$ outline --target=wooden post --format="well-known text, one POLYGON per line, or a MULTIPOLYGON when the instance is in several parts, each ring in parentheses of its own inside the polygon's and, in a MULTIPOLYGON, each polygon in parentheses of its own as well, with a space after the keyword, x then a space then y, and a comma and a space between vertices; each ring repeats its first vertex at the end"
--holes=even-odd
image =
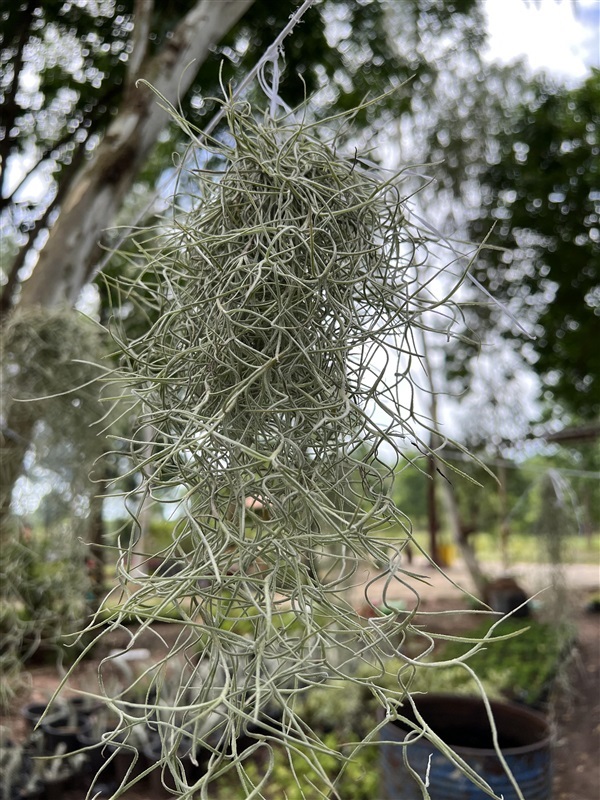
POLYGON ((429 455, 428 462, 428 471, 430 479, 428 484, 427 497, 428 522, 429 536, 429 550, 432 560, 439 565, 439 553, 437 536, 439 527, 436 504, 436 471, 435 458, 429 455))

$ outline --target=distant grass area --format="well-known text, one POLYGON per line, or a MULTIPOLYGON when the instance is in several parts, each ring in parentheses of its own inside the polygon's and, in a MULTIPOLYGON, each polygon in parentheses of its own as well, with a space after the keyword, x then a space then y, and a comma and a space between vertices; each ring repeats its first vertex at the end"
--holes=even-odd
MULTIPOLYGON (((509 557, 511 563, 549 563, 548 542, 541 536, 530 534, 512 533, 509 542, 509 557)), ((565 563, 577 563, 595 565, 600 564, 600 532, 589 535, 572 535, 563 539, 562 548, 565 563)), ((501 559, 498 534, 479 533, 472 536, 478 559, 483 563, 498 563, 501 559)), ((107 587, 116 585, 116 569, 114 563, 108 562, 105 567, 105 579, 107 587)), ((414 532, 414 537, 427 553, 429 550, 429 540, 427 532, 421 530, 414 532)), ((406 534, 399 529, 396 537, 388 532, 387 536, 391 546, 397 541, 406 539, 406 534)), ((440 543, 450 544, 450 535, 442 531, 439 535, 440 543)), ((174 610, 167 610, 167 616, 172 615, 177 618, 178 612, 174 610)), ((451 547, 455 559, 460 557, 456 547, 451 547)), ((112 600, 111 606, 118 605, 117 600, 112 600)), ((413 549, 414 554, 418 559, 418 555, 413 549)), ((106 616, 110 616, 107 610, 106 616)))
MULTIPOLYGON (((512 562, 543 563, 549 561, 549 542, 542 536, 515 534, 511 534, 509 542, 509 554, 512 562)), ((561 548, 565 563, 577 563, 600 564, 600 534, 596 533, 590 536, 582 535, 573 535, 565 537, 562 541, 561 548)), ((476 552, 481 561, 497 561, 499 557, 499 544, 497 536, 487 533, 477 534, 475 541, 476 552)))
MULTIPOLYGON (((549 542, 542 536, 530 534, 512 533, 509 540, 509 553, 510 561, 514 563, 522 562, 527 563, 545 563, 549 561, 549 542)), ((560 546, 566 563, 600 564, 600 533, 595 533, 591 535, 571 535, 564 538, 560 546)), ((472 535, 472 539, 478 559, 484 562, 499 562, 501 557, 500 550, 499 535, 485 532, 472 535)), ((423 548, 428 551, 428 536, 426 532, 418 531, 413 536, 423 548)), ((439 536, 441 542, 446 544, 451 542, 450 536, 442 532, 439 536)), ((398 538, 405 538, 400 533, 398 538)))

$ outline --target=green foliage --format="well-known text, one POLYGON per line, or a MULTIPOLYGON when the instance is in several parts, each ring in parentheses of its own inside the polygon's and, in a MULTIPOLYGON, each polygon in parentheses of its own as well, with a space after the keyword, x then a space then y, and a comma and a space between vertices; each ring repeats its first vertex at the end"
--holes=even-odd
POLYGON ((600 312, 600 194, 598 189, 600 173, 600 71, 595 71, 578 89, 539 92, 533 101, 517 108, 507 131, 500 133, 495 142, 497 150, 494 160, 482 177, 484 213, 472 226, 473 235, 478 238, 495 226, 489 242, 505 249, 484 251, 481 255, 477 277, 488 285, 491 291, 510 298, 519 317, 535 325, 537 340, 527 344, 533 367, 543 379, 547 399, 579 417, 596 418, 600 412, 600 353, 593 331, 597 329, 600 312))
POLYGON ((47 531, 58 523, 63 522, 69 515, 71 511, 71 503, 63 491, 53 488, 41 500, 37 510, 37 515, 41 520, 45 530, 47 531))
MULTIPOLYGON (((538 532, 524 533, 515 532, 511 529, 508 545, 508 556, 510 564, 538 564, 548 562, 547 544, 543 533, 538 532)), ((600 535, 596 533, 592 535, 569 535, 564 542, 563 564, 597 564, 600 559, 600 535)), ((481 562, 498 563, 499 556, 498 533, 481 532, 476 535, 473 544, 477 557, 481 562)), ((535 519, 531 514, 532 523, 528 529, 535 531, 534 525, 535 519)), ((539 511, 539 506, 533 509, 539 511)))
MULTIPOLYGON (((261 796, 268 800, 306 800, 314 798, 331 798, 335 800, 371 800, 378 796, 379 784, 378 753, 376 746, 365 745, 355 750, 352 745, 344 744, 347 740, 342 740, 336 731, 323 736, 323 745, 330 751, 318 753, 318 764, 331 782, 335 782, 335 790, 324 790, 322 777, 307 758, 304 749, 300 748, 289 751, 278 745, 273 746, 272 772, 261 796)), ((244 800, 248 795, 247 789, 240 786, 228 776, 215 782, 215 800, 244 800)), ((250 761, 247 766, 246 786, 258 784, 267 771, 266 765, 260 765, 255 761, 250 761)))
POLYGON ((153 552, 158 552, 166 548, 172 543, 175 526, 173 521, 161 519, 153 518, 150 524, 148 534, 150 538, 149 546, 153 552))
POLYGON ((425 457, 419 458, 417 453, 410 453, 409 458, 414 461, 419 468, 409 466, 396 471, 393 486, 393 499, 397 506, 411 521, 414 527, 418 529, 425 527, 427 519, 427 496, 429 485, 429 479, 426 472, 427 466, 425 457))
MULTIPOLYGON (((600 497, 597 491, 598 476, 600 472, 600 452, 594 442, 571 448, 562 447, 551 454, 535 456, 521 463, 506 461, 506 482, 508 521, 510 531, 509 550, 512 562, 545 560, 542 535, 547 532, 540 523, 544 506, 541 490, 542 477, 551 469, 564 479, 563 535, 569 535, 565 545, 565 557, 572 562, 589 562, 597 558, 597 548, 588 540, 591 534, 600 532, 600 497)), ((473 544, 480 560, 498 561, 499 530, 502 521, 498 482, 475 462, 461 459, 456 464, 481 486, 454 475, 451 479, 465 533, 474 535, 473 544)), ((413 468, 397 470, 393 486, 393 500, 413 523, 417 532, 415 538, 424 545, 427 512, 426 503, 429 479, 424 472, 413 468)), ((406 455, 424 470, 425 458, 413 452, 406 455)), ((445 519, 441 503, 438 510, 443 532, 445 519)), ((449 450, 447 457, 450 463, 460 455, 449 450)), ((400 538, 404 533, 399 529, 395 534, 400 538)), ((549 520, 557 519, 554 513, 549 520)), ((492 462, 491 469, 497 469, 492 462)))
POLYGON ((3 645, 0 661, 0 670, 6 683, 3 687, 3 697, 5 701, 11 698, 11 690, 19 676, 22 665, 39 651, 45 654, 54 653, 60 662, 73 656, 76 649, 71 648, 76 640, 71 636, 82 628, 88 611, 90 583, 85 567, 85 548, 77 539, 75 531, 69 526, 62 526, 45 535, 35 534, 4 542, 0 550, 0 629, 3 645))
MULTIPOLYGON (((560 673, 571 644, 572 633, 567 627, 531 619, 508 618, 499 623, 487 643, 465 662, 475 673, 489 698, 517 701, 533 706, 539 706, 546 700, 555 678, 560 673)), ((471 695, 481 694, 477 684, 467 669, 452 661, 461 657, 472 648, 474 642, 482 640, 489 632, 492 622, 486 620, 463 634, 470 639, 470 643, 458 641, 439 642, 433 657, 424 659, 424 664, 429 661, 448 662, 437 668, 417 667, 409 682, 405 664, 401 659, 390 659, 380 684, 397 689, 397 673, 401 670, 411 694, 425 692, 471 695)))
MULTIPOLYGON (((500 521, 500 512, 498 492, 498 484, 490 473, 475 461, 459 457, 463 455, 449 447, 445 453, 448 463, 454 464, 473 480, 468 480, 456 474, 450 477, 458 505, 461 520, 467 533, 477 533, 485 531, 497 531, 500 521)), ((431 480, 425 471, 427 466, 425 457, 415 454, 409 455, 421 469, 407 468, 396 473, 393 492, 395 502, 417 528, 424 529, 427 523, 427 495, 431 480)), ((516 504, 528 485, 528 478, 521 468, 515 464, 509 465, 513 468, 507 470, 507 489, 510 507, 516 504)), ((438 497, 438 516, 442 524, 444 520, 443 509, 438 497)), ((517 530, 525 530, 519 517, 516 521, 517 530)))
MULTIPOLYGON (((510 618, 504 621, 495 629, 494 635, 499 636, 519 633, 509 639, 491 642, 471 657, 469 664, 492 694, 500 694, 508 699, 520 701, 532 706, 537 706, 545 700, 553 682, 562 665, 562 661, 570 645, 569 632, 553 623, 540 622, 535 620, 518 620, 510 618)), ((458 658, 468 650, 468 645, 454 641, 445 647, 442 654, 444 659, 458 658)), ((472 694, 476 688, 464 669, 460 670, 465 679, 456 672, 457 688, 465 689, 470 684, 472 694)), ((483 638, 489 630, 490 622, 481 625, 469 632, 469 636, 475 639, 483 638)), ((417 672, 415 689, 425 671, 417 672)))
MULTIPOLYGON (((576 548, 580 553, 588 535, 600 532, 600 497, 597 489, 600 472, 600 452, 595 442, 588 444, 583 443, 576 447, 561 447, 550 457, 535 457, 522 464, 521 472, 530 481, 528 491, 524 493, 515 509, 515 519, 521 523, 520 529, 541 534, 549 534, 549 527, 563 526, 562 535, 569 538, 566 546, 576 548), (552 469, 564 484, 560 490, 562 506, 560 513, 547 508, 547 500, 543 495, 543 478, 552 469)), ((555 496, 552 505, 557 501, 555 496)))
MULTIPOLYGON (((48 160, 58 173, 69 164, 75 152, 89 137, 103 131, 117 106, 124 77, 127 46, 131 28, 132 2, 113 4, 15 2, 2 6, 2 48, 0 52, 0 70, 4 75, 1 97, 7 134, 0 151, 4 179, 7 156, 17 154, 21 156, 32 148, 39 148, 43 160, 48 160), (25 68, 39 79, 25 87, 23 79, 25 68)), ((6 199, 6 186, 3 182, 2 193, 6 199)))

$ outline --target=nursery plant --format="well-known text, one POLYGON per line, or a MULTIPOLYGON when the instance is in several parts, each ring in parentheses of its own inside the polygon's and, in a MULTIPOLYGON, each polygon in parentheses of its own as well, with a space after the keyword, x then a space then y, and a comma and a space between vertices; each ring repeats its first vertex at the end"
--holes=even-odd
POLYGON ((8 707, 16 692, 24 682, 28 663, 32 658, 52 660, 61 665, 72 662, 81 649, 76 643, 78 633, 88 620, 89 612, 90 581, 85 568, 86 548, 76 537, 77 533, 74 521, 53 529, 52 535, 36 533, 28 541, 22 536, 0 547, 0 632, 2 639, 0 654, 0 672, 2 676, 0 698, 0 707, 8 707))
POLYGON ((33 731, 24 742, 13 742, 3 729, 0 733, 0 796, 9 800, 20 797, 24 800, 35 800, 39 798, 61 796, 65 783, 81 772, 86 760, 84 753, 68 753, 64 743, 59 743, 54 749, 49 747, 42 730, 33 731))

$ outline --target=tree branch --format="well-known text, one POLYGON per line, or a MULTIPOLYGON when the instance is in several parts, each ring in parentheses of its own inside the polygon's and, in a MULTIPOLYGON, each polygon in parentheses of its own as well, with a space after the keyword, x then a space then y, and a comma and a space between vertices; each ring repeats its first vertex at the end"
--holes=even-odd
POLYGON ((25 10, 14 12, 19 14, 19 19, 22 24, 18 42, 16 56, 12 59, 13 77, 11 83, 6 93, 2 109, 2 123, 5 128, 5 134, 4 139, 0 139, 0 198, 4 193, 4 187, 7 171, 7 161, 14 138, 11 134, 17 114, 16 95, 18 89, 20 75, 24 61, 24 48, 29 38, 30 26, 34 10, 37 5, 37 0, 28 0, 25 10))
POLYGON ((154 4, 153 0, 135 0, 134 15, 134 26, 132 40, 132 49, 127 63, 126 86, 126 95, 135 86, 135 82, 139 76, 140 71, 147 54, 149 37, 151 30, 151 23, 154 4))
MULTIPOLYGON (((87 124, 86 141, 101 128, 106 117, 106 112, 98 110, 104 105, 110 107, 112 99, 121 95, 121 88, 110 81, 106 81, 106 91, 94 99, 92 107, 83 122, 87 124)), ((36 170, 54 153, 75 140, 75 135, 80 128, 81 124, 75 129, 67 132, 59 139, 43 151, 37 162, 27 173, 7 197, 0 197, 0 213, 14 202, 15 195, 36 170)), ((75 153, 80 143, 76 142, 75 153)), ((65 126, 69 128, 69 122, 65 126)))
POLYGON ((15 196, 35 172, 53 153, 71 142, 75 136, 75 131, 66 134, 49 148, 45 149, 40 156, 35 164, 32 166, 15 187, 10 194, 0 199, 0 213, 6 208, 15 202, 15 196))

